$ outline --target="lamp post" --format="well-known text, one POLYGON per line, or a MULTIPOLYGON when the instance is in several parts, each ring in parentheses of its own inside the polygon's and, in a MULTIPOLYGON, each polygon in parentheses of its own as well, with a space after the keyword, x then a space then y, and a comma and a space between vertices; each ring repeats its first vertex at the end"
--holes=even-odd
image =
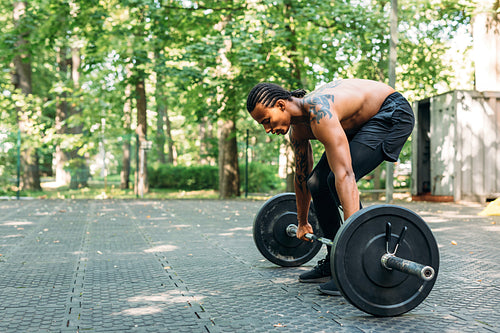
MULTIPOLYGON (((396 75, 397 54, 398 34, 398 18, 397 13, 398 9, 397 0, 391 0, 390 25, 390 39, 389 62, 389 85, 395 89, 396 75)), ((386 167, 386 202, 388 203, 393 201, 394 183, 394 164, 391 162, 387 162, 386 167)))
POLYGON ((22 130, 18 129, 17 140, 17 193, 16 195, 18 201, 20 198, 20 180, 21 160, 21 131, 22 130))

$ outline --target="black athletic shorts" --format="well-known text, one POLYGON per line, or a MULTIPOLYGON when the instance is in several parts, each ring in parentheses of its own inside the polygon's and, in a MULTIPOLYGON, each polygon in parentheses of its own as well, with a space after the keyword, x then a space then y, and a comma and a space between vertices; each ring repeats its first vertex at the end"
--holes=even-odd
POLYGON ((396 162, 403 146, 413 129, 415 121, 413 111, 407 100, 399 92, 394 92, 386 98, 378 113, 374 116, 357 131, 346 133, 349 141, 361 143, 373 149, 382 143, 382 150, 387 161, 396 162))

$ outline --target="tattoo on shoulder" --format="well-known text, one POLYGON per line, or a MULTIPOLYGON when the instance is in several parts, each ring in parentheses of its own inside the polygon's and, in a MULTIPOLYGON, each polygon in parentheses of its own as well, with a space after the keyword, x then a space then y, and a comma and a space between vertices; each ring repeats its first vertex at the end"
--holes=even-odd
POLYGON ((309 109, 309 113, 312 115, 311 122, 315 121, 318 125, 322 119, 327 117, 330 118, 332 117, 332 113, 330 107, 330 103, 333 104, 334 102, 334 95, 330 93, 331 94, 324 94, 324 90, 333 88, 341 84, 341 80, 336 80, 324 85, 316 90, 312 92, 304 97, 304 102, 310 105, 309 109))
POLYGON ((330 100, 333 105, 334 99, 334 95, 322 95, 313 98, 308 102, 310 106, 309 111, 312 115, 312 122, 316 121, 317 124, 319 124, 321 120, 326 117, 331 118, 332 114, 330 110, 330 100))

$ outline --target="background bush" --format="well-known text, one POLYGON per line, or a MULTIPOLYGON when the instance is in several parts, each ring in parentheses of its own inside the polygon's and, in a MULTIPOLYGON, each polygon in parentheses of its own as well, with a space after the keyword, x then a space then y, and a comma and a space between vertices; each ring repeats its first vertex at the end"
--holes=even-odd
POLYGON ((198 166, 183 166, 163 165, 159 165, 155 167, 148 168, 148 179, 150 187, 155 188, 163 188, 189 190, 218 189, 218 167, 206 165, 198 166))
MULTIPOLYGON (((148 179, 150 187, 155 188, 164 188, 182 190, 189 190, 218 189, 218 167, 205 165, 201 166, 190 166, 156 165, 148 168, 148 179)), ((248 164, 248 191, 252 193, 266 193, 277 189, 283 187, 283 181, 277 176, 277 166, 258 163, 253 162, 248 164)), ((240 173, 242 188, 242 192, 244 191, 245 181, 245 166, 243 163, 240 167, 240 173)))
MULTIPOLYGON (((253 162, 248 164, 248 191, 251 193, 266 193, 277 189, 283 187, 284 183, 278 176, 278 166, 276 165, 263 164, 261 163, 253 162)), ((245 165, 240 163, 240 173, 242 188, 242 193, 244 193, 245 179, 245 165)))

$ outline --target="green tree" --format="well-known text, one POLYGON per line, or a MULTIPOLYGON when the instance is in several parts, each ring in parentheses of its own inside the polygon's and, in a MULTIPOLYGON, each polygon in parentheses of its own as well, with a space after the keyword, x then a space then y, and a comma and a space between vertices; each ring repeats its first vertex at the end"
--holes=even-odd
MULTIPOLYGON (((208 1, 152 0, 100 1, 68 0, 35 0, 29 2, 23 16, 14 21, 12 2, 0 3, 0 23, 3 27, 0 37, 0 81, 1 131, 15 132, 22 123, 25 160, 33 156, 31 164, 36 165, 37 157, 49 164, 53 153, 58 164, 57 173, 72 160, 85 156, 94 160, 104 142, 111 163, 122 170, 122 188, 128 188, 129 171, 133 163, 133 130, 139 135, 139 142, 154 139, 156 145, 143 156, 154 163, 175 163, 179 164, 219 164, 221 197, 237 196, 240 188, 238 157, 243 157, 237 142, 243 142, 247 128, 251 132, 252 161, 277 163, 281 145, 287 145, 283 138, 266 135, 245 111, 246 94, 255 84, 262 81, 276 82, 288 89, 305 88, 310 91, 324 82, 339 78, 357 77, 387 81, 389 28, 389 1, 373 0, 354 1, 346 0, 325 1, 282 0, 246 1, 242 0, 208 1), (31 92, 11 83, 28 82, 28 75, 21 77, 20 72, 31 73, 31 92)), ((397 88, 410 98, 432 94, 445 87, 453 87, 453 72, 443 56, 458 27, 470 25, 473 2, 453 0, 434 2, 429 0, 405 1, 400 2, 400 11, 397 88)), ((35 176, 41 172, 27 170, 22 174, 35 176)), ((13 143, 14 136, 10 135, 0 141, 13 143)))
MULTIPOLYGON (((33 30, 30 23, 33 18, 27 13, 29 9, 26 1, 13 2, 13 17, 16 35, 16 40, 14 44, 16 51, 13 58, 14 73, 12 77, 12 82, 18 93, 19 100, 16 102, 17 116, 17 121, 22 137, 26 138, 34 134, 36 126, 33 122, 33 112, 37 112, 33 105, 33 101, 31 51, 29 38, 33 30)), ((39 158, 36 147, 31 145, 24 145, 21 156, 21 164, 23 168, 21 175, 21 187, 30 190, 40 190, 39 158)))

